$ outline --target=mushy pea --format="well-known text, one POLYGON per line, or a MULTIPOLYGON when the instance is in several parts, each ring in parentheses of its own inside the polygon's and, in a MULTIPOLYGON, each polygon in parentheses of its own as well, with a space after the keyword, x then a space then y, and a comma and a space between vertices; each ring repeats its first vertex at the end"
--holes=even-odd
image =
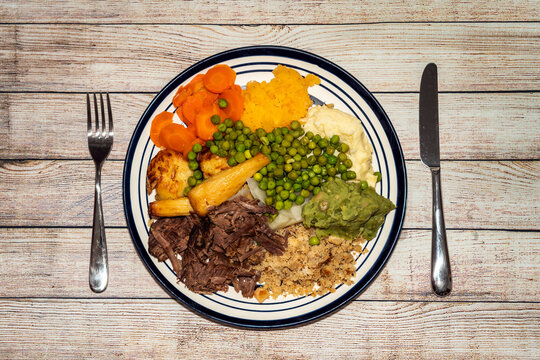
POLYGON ((315 227, 317 236, 322 237, 332 235, 350 240, 360 237, 368 241, 374 238, 384 221, 385 216, 396 207, 390 200, 381 196, 371 187, 363 189, 359 182, 348 182, 335 178, 324 183, 320 192, 304 205, 302 213, 305 227, 315 227))

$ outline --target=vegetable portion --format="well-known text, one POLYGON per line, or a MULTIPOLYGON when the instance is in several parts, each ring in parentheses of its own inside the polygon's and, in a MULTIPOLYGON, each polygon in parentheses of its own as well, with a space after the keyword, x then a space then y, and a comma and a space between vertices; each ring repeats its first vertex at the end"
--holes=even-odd
POLYGON ((211 177, 195 187, 188 192, 189 199, 195 211, 201 216, 205 216, 210 207, 217 206, 221 204, 237 193, 251 176, 271 161, 263 154, 258 154, 252 158, 236 166, 221 172, 211 177))
POLYGON ((176 199, 160 200, 149 203, 149 215, 155 217, 167 217, 186 216, 193 212, 193 209, 188 198, 186 197, 176 199))

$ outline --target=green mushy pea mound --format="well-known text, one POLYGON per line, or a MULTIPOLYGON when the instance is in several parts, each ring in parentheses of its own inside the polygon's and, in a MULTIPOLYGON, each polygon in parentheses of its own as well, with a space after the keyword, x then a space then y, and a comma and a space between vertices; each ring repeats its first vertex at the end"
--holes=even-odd
POLYGON ((392 201, 377 194, 373 187, 362 189, 361 182, 346 182, 338 178, 331 178, 322 185, 320 192, 304 205, 302 212, 304 219, 304 227, 315 227, 317 236, 322 237, 332 235, 350 240, 360 237, 366 240, 370 240, 374 238, 388 213, 396 208, 392 201))

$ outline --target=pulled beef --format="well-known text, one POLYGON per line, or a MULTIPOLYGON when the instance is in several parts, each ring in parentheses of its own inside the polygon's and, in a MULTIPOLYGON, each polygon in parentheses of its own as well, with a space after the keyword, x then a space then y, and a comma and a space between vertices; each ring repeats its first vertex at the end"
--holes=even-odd
POLYGON ((270 206, 260 206, 257 200, 249 200, 242 196, 238 196, 209 211, 207 217, 202 218, 195 214, 186 217, 168 218, 161 218, 152 224, 149 239, 149 253, 162 262, 169 258, 178 277, 190 290, 200 293, 211 293, 217 291, 227 291, 230 285, 245 297, 252 297, 260 274, 251 267, 261 262, 266 251, 280 256, 287 248, 287 236, 280 236, 269 227, 265 213, 275 214, 276 210, 270 206), (181 260, 177 259, 176 254, 181 255, 181 260))

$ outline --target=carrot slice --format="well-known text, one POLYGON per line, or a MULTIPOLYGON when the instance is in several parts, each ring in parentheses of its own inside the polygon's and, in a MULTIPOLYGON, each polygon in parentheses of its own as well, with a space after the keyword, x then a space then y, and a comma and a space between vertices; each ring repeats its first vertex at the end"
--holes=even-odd
POLYGON ((228 105, 223 110, 227 117, 234 121, 240 120, 241 117, 244 110, 244 100, 242 95, 242 91, 241 87, 237 85, 233 85, 231 88, 224 91, 220 94, 219 98, 226 100, 228 105))
POLYGON ((218 95, 210 92, 205 89, 202 89, 190 96, 183 105, 182 108, 183 117, 189 122, 193 124, 195 122, 195 118, 198 112, 204 107, 210 105, 217 99, 218 95))
POLYGON ((235 81, 236 77, 236 73, 232 68, 227 65, 223 64, 219 64, 208 70, 203 79, 205 88, 210 91, 214 93, 220 93, 233 85, 235 81))
POLYGON ((203 88, 204 86, 203 80, 204 74, 198 74, 185 86, 180 86, 173 98, 172 102, 175 107, 179 107, 186 101, 189 96, 203 88))
POLYGON ((179 124, 173 123, 168 125, 163 128, 160 134, 160 142, 167 148, 175 151, 184 153, 185 150, 190 146, 192 141, 195 140, 195 136, 186 128, 179 124))
POLYGON ((211 122, 211 117, 214 115, 220 115, 220 110, 216 103, 204 106, 201 110, 196 117, 196 124, 197 134, 198 138, 205 140, 209 140, 213 138, 213 134, 217 131, 217 126, 211 122))
POLYGON ((177 108, 175 112, 181 121, 185 123, 188 126, 192 124, 191 122, 187 120, 182 111, 182 108, 180 107, 178 108, 177 108))
POLYGON ((163 128, 173 123, 173 113, 168 112, 164 111, 156 115, 151 124, 150 137, 155 146, 160 147, 164 146, 160 139, 160 134, 163 128))

